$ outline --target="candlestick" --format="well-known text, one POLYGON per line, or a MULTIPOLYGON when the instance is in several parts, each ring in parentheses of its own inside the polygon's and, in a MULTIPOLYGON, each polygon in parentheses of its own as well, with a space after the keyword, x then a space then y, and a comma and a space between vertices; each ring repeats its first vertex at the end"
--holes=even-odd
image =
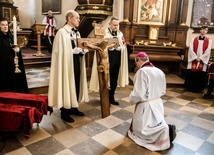
POLYGON ((14 45, 17 45, 17 28, 16 30, 17 23, 15 15, 13 18, 13 31, 14 41, 14 45))

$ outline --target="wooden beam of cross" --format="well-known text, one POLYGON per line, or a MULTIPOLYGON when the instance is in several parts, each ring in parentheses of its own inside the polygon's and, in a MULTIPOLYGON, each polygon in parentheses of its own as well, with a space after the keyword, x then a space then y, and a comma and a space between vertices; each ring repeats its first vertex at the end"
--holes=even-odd
POLYGON ((117 38, 79 38, 77 41, 77 45, 84 50, 84 49, 88 49, 95 50, 97 55, 97 66, 99 82, 99 86, 100 96, 101 106, 102 118, 104 118, 110 115, 110 111, 109 94, 109 90, 110 88, 108 84, 109 72, 108 50, 109 47, 109 49, 113 47, 116 48, 119 46, 119 43, 117 38))
POLYGON ((115 44, 115 48, 117 48, 119 45, 118 38, 78 38, 77 41, 78 46, 77 44, 77 46, 83 49, 90 49, 88 48, 84 46, 83 47, 83 42, 87 42, 89 44, 97 46, 99 44, 103 41, 107 41, 108 42, 107 46, 113 44, 115 44))

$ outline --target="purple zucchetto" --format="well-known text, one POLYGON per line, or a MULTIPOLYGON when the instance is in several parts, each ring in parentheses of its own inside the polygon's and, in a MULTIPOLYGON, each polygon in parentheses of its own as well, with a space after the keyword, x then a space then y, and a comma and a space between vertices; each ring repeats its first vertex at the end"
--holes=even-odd
POLYGON ((144 52, 140 52, 135 56, 138 57, 148 57, 146 53, 144 52))

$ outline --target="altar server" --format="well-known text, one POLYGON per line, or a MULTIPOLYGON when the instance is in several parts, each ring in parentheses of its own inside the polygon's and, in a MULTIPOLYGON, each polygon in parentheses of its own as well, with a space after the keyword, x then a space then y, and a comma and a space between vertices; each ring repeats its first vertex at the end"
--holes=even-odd
POLYGON ((45 24, 46 25, 44 33, 46 45, 49 53, 53 52, 52 51, 53 39, 54 41, 56 26, 56 19, 54 18, 52 10, 49 10, 47 16, 45 16, 42 22, 42 24, 45 24))
POLYGON ((190 43, 188 54, 188 58, 187 71, 184 85, 187 91, 193 92, 195 93, 199 93, 203 91, 205 87, 207 82, 206 78, 207 76, 206 72, 207 70, 207 66, 210 58, 211 50, 211 48, 212 40, 205 36, 206 35, 208 31, 208 27, 206 26, 202 26, 200 30, 200 35, 192 39, 192 40, 190 43))

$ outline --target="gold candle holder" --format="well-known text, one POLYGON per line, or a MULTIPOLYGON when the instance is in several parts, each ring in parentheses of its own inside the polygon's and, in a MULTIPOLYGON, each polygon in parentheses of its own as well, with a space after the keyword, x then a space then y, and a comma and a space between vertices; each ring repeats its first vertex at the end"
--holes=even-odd
MULTIPOLYGON (((17 54, 19 53, 15 51, 14 63, 15 65, 15 73, 21 73, 21 70, 19 69, 19 65, 18 62, 19 64, 18 55, 17 54)), ((14 49, 16 47, 18 47, 18 45, 14 45, 14 49)))

